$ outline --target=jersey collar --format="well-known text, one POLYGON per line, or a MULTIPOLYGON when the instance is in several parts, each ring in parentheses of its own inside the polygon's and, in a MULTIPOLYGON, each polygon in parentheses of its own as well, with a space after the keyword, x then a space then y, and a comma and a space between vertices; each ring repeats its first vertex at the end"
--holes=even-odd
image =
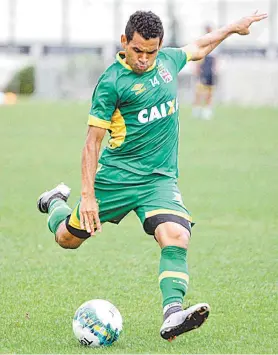
MULTIPOLYGON (((132 68, 126 63, 122 57, 123 55, 125 58, 125 52, 123 51, 121 51, 117 53, 116 58, 122 66, 123 66, 127 69, 131 71, 132 71, 132 68)), ((156 59, 153 64, 146 72, 148 72, 152 70, 156 67, 156 59)))

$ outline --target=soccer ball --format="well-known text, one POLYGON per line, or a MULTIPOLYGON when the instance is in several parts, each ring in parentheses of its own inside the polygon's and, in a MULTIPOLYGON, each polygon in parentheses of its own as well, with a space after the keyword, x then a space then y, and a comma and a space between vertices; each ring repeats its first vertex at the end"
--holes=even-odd
POLYGON ((95 299, 83 303, 76 311, 73 320, 73 332, 81 344, 92 347, 109 346, 118 339, 122 329, 122 317, 118 309, 108 301, 99 299, 95 299))

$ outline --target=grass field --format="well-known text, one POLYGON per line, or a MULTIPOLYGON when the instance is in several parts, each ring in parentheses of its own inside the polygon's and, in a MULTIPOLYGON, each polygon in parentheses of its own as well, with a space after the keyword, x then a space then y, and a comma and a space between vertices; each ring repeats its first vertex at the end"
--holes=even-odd
POLYGON ((182 336, 171 344, 161 339, 159 333, 161 322, 161 299, 157 277, 160 252, 155 242, 145 233, 133 212, 118 226, 105 224, 103 233, 96 238, 88 240, 80 249, 74 251, 64 250, 56 245, 46 225, 46 216, 36 211, 36 199, 41 192, 63 181, 72 187, 71 205, 77 201, 80 189, 80 156, 86 132, 88 104, 60 103, 32 103, 24 102, 12 107, 0 107, 0 276, 0 353, 69 353, 73 354, 114 353, 267 353, 278 353, 277 322, 277 285, 278 267, 277 263, 278 199, 278 110, 268 108, 248 109, 233 107, 218 107, 215 119, 209 122, 193 120, 187 107, 181 110, 180 186, 184 199, 196 222, 189 254, 190 288, 187 299, 189 303, 208 302, 213 307, 208 322, 200 329, 182 336), (124 317, 124 330, 118 342, 109 348, 95 350, 81 346, 73 336, 71 325, 73 315, 77 307, 85 301, 94 298, 108 299, 118 307, 124 317))

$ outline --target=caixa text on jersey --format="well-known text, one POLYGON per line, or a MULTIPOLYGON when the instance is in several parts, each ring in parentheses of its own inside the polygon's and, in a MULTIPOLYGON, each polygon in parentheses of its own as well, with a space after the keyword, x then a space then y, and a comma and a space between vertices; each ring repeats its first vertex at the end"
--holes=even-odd
POLYGON ((172 115, 172 114, 176 113, 179 107, 178 101, 175 97, 174 99, 153 107, 144 109, 139 112, 138 116, 138 120, 139 122, 144 124, 152 121, 158 119, 165 118, 172 115))

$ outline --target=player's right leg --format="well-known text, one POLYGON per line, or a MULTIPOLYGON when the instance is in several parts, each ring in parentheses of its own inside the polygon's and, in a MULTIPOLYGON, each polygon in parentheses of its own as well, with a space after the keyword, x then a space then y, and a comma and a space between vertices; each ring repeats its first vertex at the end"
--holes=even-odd
MULTIPOLYGON (((69 249, 77 249, 90 235, 87 231, 82 229, 80 225, 79 202, 73 210, 67 204, 67 200, 70 194, 70 188, 64 184, 60 184, 53 189, 42 194, 38 199, 37 206, 40 212, 49 214, 48 221, 48 226, 50 230, 55 236, 55 240, 61 247, 69 249)), ((134 192, 132 179, 134 174, 116 168, 103 166, 97 172, 94 186, 95 192, 99 207, 99 215, 101 223, 110 222, 118 224, 136 205, 137 196, 134 192), (131 185, 124 183, 129 181, 131 185)))
POLYGON ((66 249, 76 249, 83 243, 86 238, 80 238, 72 234, 68 229, 66 224, 69 218, 72 214, 72 209, 67 205, 67 201, 70 194, 70 189, 68 186, 61 183, 51 190, 45 192, 38 198, 37 205, 38 208, 41 213, 48 213, 48 226, 51 232, 55 235, 55 239, 58 244, 62 247, 66 249))

